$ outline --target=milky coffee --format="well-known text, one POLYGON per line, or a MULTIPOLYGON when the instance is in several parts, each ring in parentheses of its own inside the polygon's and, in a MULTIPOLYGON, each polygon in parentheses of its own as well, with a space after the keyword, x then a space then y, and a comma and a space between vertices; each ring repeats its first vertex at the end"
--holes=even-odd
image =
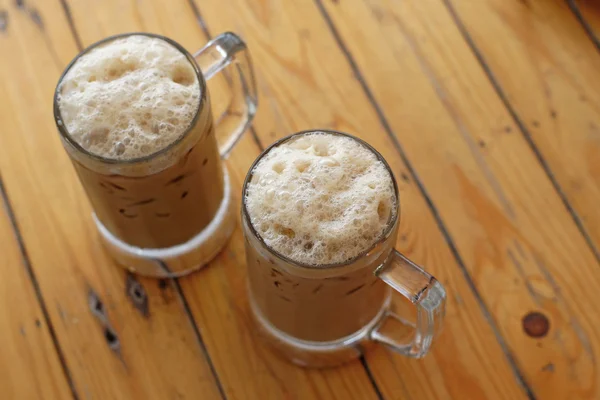
POLYGON ((62 78, 57 94, 57 103, 62 123, 72 141, 93 156, 89 159, 73 156, 75 167, 99 220, 113 235, 131 245, 146 248, 164 248, 183 243, 198 234, 213 218, 223 198, 223 175, 209 107, 203 107, 201 86, 194 66, 179 49, 162 39, 143 35, 132 35, 115 39, 95 47, 80 56, 62 78))
POLYGON ((247 184, 244 199, 249 221, 256 233, 269 248, 292 261, 286 262, 261 249, 256 242, 247 246, 247 254, 251 299, 256 310, 277 329, 296 338, 313 341, 325 341, 336 340, 356 332, 376 317, 387 297, 386 285, 372 273, 377 265, 355 268, 342 275, 321 278, 317 273, 327 269, 335 270, 340 263, 349 262, 369 249, 382 238, 398 211, 395 187, 389 170, 371 149, 351 137, 330 133, 313 132, 298 135, 274 147, 257 163, 247 184), (314 276, 308 275, 307 270, 316 271, 314 276))

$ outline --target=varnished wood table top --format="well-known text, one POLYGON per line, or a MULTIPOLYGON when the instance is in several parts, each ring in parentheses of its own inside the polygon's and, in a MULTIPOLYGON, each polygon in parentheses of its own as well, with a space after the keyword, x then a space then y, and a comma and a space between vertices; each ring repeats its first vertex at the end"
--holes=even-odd
POLYGON ((590 0, 91 0, 0 0, 0 398, 9 400, 66 399, 458 399, 600 399, 600 3, 590 0), (278 138, 300 130, 322 127, 345 131, 368 141, 388 159, 400 184, 403 217, 397 247, 430 270, 445 286, 449 295, 444 333, 424 360, 410 360, 376 347, 358 361, 336 369, 306 370, 284 362, 260 344, 251 324, 245 290, 245 259, 239 227, 225 250, 204 270, 179 280, 159 280, 128 276, 106 256, 95 233, 88 201, 60 142, 52 116, 52 94, 61 71, 82 48, 106 36, 126 31, 147 31, 167 35, 194 52, 211 37, 227 29, 239 33, 248 43, 256 68, 260 106, 253 125, 226 161, 238 192, 247 169, 260 150, 278 138))

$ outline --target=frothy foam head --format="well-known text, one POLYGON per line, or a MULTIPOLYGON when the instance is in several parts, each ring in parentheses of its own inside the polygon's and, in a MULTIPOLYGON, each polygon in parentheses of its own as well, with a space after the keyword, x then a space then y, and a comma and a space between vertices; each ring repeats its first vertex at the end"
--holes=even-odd
POLYGON ((195 70, 188 59, 176 48, 164 40, 142 35, 130 35, 98 46, 80 57, 65 75, 60 85, 57 100, 64 125, 72 138, 87 151, 103 157, 115 159, 129 159, 141 157, 157 152, 177 139, 188 128, 196 113, 200 99, 200 89, 195 70))
POLYGON ((369 249, 382 235, 397 211, 397 201, 392 178, 386 167, 371 150, 349 137, 317 132, 298 136, 270 150, 255 167, 244 200, 253 226, 269 247, 295 261, 316 266, 344 262, 369 249))

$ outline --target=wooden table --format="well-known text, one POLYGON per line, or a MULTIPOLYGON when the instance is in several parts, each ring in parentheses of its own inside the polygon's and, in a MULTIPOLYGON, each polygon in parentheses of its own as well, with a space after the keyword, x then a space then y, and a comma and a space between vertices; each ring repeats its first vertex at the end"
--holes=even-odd
POLYGON ((600 4, 591 0, 293 0, 213 0, 0 0, 0 338, 0 399, 460 399, 600 399, 600 78, 600 4), (219 32, 230 30, 240 33, 250 46, 257 73, 261 104, 253 127, 227 160, 238 193, 244 174, 261 149, 279 137, 314 126, 346 131, 369 141, 387 158, 399 180, 403 208, 398 247, 439 277, 449 293, 445 331, 430 355, 421 361, 405 359, 378 347, 347 367, 325 370, 305 370, 286 363, 261 346, 249 320, 242 235, 238 228, 227 248, 204 270, 180 280, 157 280, 128 276, 103 253, 90 218, 90 207, 59 140, 50 111, 53 91, 61 70, 84 47, 110 34, 137 30, 166 34, 193 51, 219 32))

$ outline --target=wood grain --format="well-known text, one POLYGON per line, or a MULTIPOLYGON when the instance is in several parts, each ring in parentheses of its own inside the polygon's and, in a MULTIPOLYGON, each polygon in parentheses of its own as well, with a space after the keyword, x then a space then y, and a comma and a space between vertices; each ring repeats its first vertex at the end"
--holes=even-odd
MULTIPOLYGON (((162 399, 477 399, 562 398, 594 399, 599 397, 600 308, 593 298, 600 289, 598 253, 600 234, 600 187, 599 52, 565 2, 433 0, 304 0, 292 3, 273 0, 230 0, 225 7, 220 1, 163 0, 0 0, 0 174, 40 291, 29 279, 7 213, 0 207, 0 300, 9 305, 0 311, 0 330, 6 342, 0 360, 1 398, 162 399), (305 370, 279 359, 259 342, 249 316, 242 234, 238 227, 226 249, 203 271, 175 282, 127 277, 101 250, 90 216, 90 207, 58 138, 51 114, 52 93, 60 72, 81 47, 111 34, 129 31, 149 31, 168 35, 193 52, 211 36, 228 29, 243 34, 250 47, 258 74, 260 105, 253 132, 242 139, 227 162, 236 193, 247 171, 262 146, 295 131, 320 127, 346 131, 369 141, 387 158, 398 179, 402 197, 402 222, 397 247, 425 267, 444 283, 449 295, 445 330, 430 355, 421 361, 409 360, 377 346, 361 360, 336 369, 305 370), (146 294, 147 310, 127 294, 133 283, 146 294), (60 348, 75 394, 71 392, 55 346, 60 348), (38 296, 42 300, 58 343, 54 344, 38 296)), ((598 32, 598 7, 590 0, 576 1, 591 30, 598 32)), ((209 82, 213 101, 222 107, 223 80, 209 82)))
MULTIPOLYGON (((237 229, 226 250, 204 270, 179 281, 193 315, 203 336, 208 351, 227 398, 238 399, 375 399, 376 394, 362 365, 357 361, 341 369, 319 371, 300 369, 278 358, 261 345, 250 322, 246 292, 244 251, 241 231, 237 229)), ((83 44, 87 45, 105 36, 121 32, 143 30, 167 35, 176 40, 193 52, 207 41, 189 3, 185 1, 169 2, 144 0, 125 4, 117 0, 99 3, 92 1, 72 1, 68 3, 72 14, 75 29, 83 44), (118 14, 116 18, 109 17, 118 14)), ((228 164, 235 191, 241 191, 241 183, 251 163, 259 153, 259 148, 247 134, 231 154, 228 164)), ((219 97, 212 86, 211 98, 219 97)), ((187 392, 193 398, 195 392, 187 392)))
MULTIPOLYGON (((591 399, 600 396, 599 380, 600 370, 596 362, 600 349, 600 335, 596 327, 600 322, 600 307, 589 302, 600 289, 597 261, 534 154, 464 40, 443 3, 437 0, 407 1, 403 2, 347 0, 339 3, 324 2, 324 6, 348 51, 349 56, 360 70, 367 86, 419 176, 453 239, 467 269, 516 361, 533 396, 540 398, 570 398, 591 399), (360 18, 361 30, 354 27, 360 18)), ((525 86, 532 82, 521 74, 521 63, 527 55, 506 57, 514 61, 511 76, 525 86)), ((495 26, 481 16, 489 13, 470 11, 479 26, 495 26)), ((474 10, 486 3, 502 7, 499 2, 469 2, 465 9, 474 10)), ((574 155, 586 150, 566 142, 561 145, 574 155)), ((503 33, 489 35, 501 48, 503 33)), ((529 90, 538 94, 544 92, 537 86, 529 90)), ((593 193, 588 192, 585 199, 593 199, 593 193)), ((517 2, 509 7, 522 7, 517 2)), ((531 101, 531 109, 539 104, 531 101)), ((538 42, 538 51, 544 47, 538 42)))
MULTIPOLYGON (((202 393, 208 398, 220 398, 217 386, 191 324, 171 284, 167 283, 162 290, 156 280, 138 279, 148 297, 149 317, 143 316, 132 303, 125 290, 126 274, 108 259, 101 248, 92 224, 89 205, 59 140, 51 115, 53 91, 60 73, 77 50, 59 3, 27 1, 24 5, 2 0, 0 8, 7 11, 8 21, 7 30, 0 34, 0 52, 9 56, 10 62, 0 62, 0 118, 3 128, 0 132, 0 170, 45 303, 77 392, 81 399, 161 399, 174 398, 185 393, 202 393), (92 312, 89 305, 98 311, 92 312)), ((55 382, 47 385, 48 394, 61 390, 61 372, 59 367, 49 365, 50 372, 37 374, 40 385, 55 376, 55 382)), ((21 352, 17 346, 7 361, 20 365, 26 361, 18 359, 34 352, 35 348, 21 352)), ((23 314, 27 321, 26 332, 34 339, 37 328, 28 327, 34 321, 23 314)), ((2 253, 11 249, 2 241, 2 253)), ((45 357, 39 344, 38 357, 45 357)), ((56 398, 69 398, 58 392, 56 398)), ((11 271, 2 271, 3 277, 11 271)))
POLYGON ((0 333, 2 339, 2 357, 0 357, 0 391, 3 397, 10 399, 68 399, 71 395, 68 381, 64 372, 41 307, 36 296, 35 289, 31 281, 7 212, 6 204, 2 204, 0 208, 0 282, 0 333))
POLYGON ((566 3, 562 1, 514 3, 500 0, 489 0, 475 3, 458 0, 449 2, 499 85, 504 96, 525 130, 526 137, 531 139, 572 207, 595 248, 596 255, 600 260, 600 214, 597 207, 600 202, 600 80, 597 75, 600 68, 600 53, 566 3))
POLYGON ((410 172, 402 161, 368 101, 314 3, 305 1, 300 4, 236 0, 227 11, 212 2, 198 3, 200 13, 211 32, 230 30, 240 32, 248 42, 260 73, 258 78, 261 102, 255 125, 258 135, 264 144, 296 131, 311 128, 331 128, 350 132, 369 141, 386 157, 399 180, 403 206, 403 218, 398 246, 411 257, 427 266, 446 286, 450 295, 445 331, 433 353, 422 361, 406 360, 379 347, 367 356, 369 366, 386 398, 394 399, 403 398, 473 398, 522 398, 527 395, 519 386, 512 370, 481 310, 476 298, 463 276, 410 172))

